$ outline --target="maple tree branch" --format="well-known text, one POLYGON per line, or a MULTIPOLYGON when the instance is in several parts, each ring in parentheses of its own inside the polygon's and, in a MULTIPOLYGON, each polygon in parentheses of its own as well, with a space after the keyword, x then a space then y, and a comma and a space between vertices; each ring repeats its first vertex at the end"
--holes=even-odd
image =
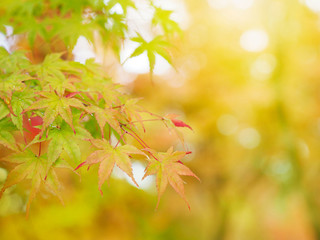
MULTIPOLYGON (((124 131, 120 137, 117 143, 114 147, 114 149, 117 147, 120 142, 120 140, 123 140, 124 142, 123 135, 127 132, 124 131)), ((110 134, 109 135, 110 137, 110 134)), ((110 142, 110 139, 109 140, 110 142)))
POLYGON ((130 135, 131 136, 140 143, 143 147, 147 147, 146 144, 145 146, 143 142, 142 142, 135 136, 131 133, 127 131, 121 127, 121 128, 125 133, 130 135))
POLYGON ((162 119, 145 119, 147 120, 137 121, 132 121, 126 124, 121 124, 125 126, 127 126, 125 125, 132 124, 142 122, 157 121, 162 121, 162 119))
MULTIPOLYGON (((150 148, 135 132, 130 129, 134 134, 133 134, 122 128, 122 126, 120 126, 123 131, 127 134, 128 134, 134 138, 136 140, 145 148, 150 148)), ((149 154, 157 161, 159 161, 159 159, 155 157, 152 153, 148 151, 149 154)))

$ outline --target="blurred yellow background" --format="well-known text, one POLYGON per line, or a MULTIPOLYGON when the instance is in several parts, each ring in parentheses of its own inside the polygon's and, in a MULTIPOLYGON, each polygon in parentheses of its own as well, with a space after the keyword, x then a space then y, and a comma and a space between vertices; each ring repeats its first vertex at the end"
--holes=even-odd
MULTIPOLYGON (((164 115, 168 113, 176 113, 195 130, 183 129, 187 146, 193 153, 185 162, 200 178, 202 183, 186 176, 186 194, 191 206, 190 212, 183 201, 172 189, 168 189, 163 196, 158 210, 154 211, 157 198, 153 181, 143 189, 138 189, 126 182, 121 175, 114 174, 114 178, 104 188, 103 198, 98 191, 96 173, 84 171, 81 181, 76 175, 61 171, 64 187, 62 195, 66 201, 63 207, 58 200, 43 194, 34 201, 28 221, 21 209, 24 201, 18 193, 19 187, 8 193, 0 201, 0 239, 84 239, 156 240, 160 239, 185 240, 309 240, 320 239, 320 27, 320 0, 180 0, 162 1, 163 7, 177 11, 173 15, 183 29, 183 35, 175 40, 174 61, 177 71, 165 65, 161 59, 157 59, 153 85, 144 69, 142 58, 128 62, 113 76, 117 81, 125 83, 128 90, 135 96, 145 98, 140 102, 151 111, 164 115)), ((172 144, 181 149, 181 144, 160 125, 148 125, 151 134, 144 136, 155 149, 164 150, 172 144)), ((4 181, 7 173, 0 169, 0 180, 4 181)), ((136 173, 141 169, 137 162, 136 173)))

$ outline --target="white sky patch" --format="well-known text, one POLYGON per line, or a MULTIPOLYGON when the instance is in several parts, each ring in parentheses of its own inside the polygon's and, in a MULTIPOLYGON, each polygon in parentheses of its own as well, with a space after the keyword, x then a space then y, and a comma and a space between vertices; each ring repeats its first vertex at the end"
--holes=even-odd
POLYGON ((96 57, 96 55, 93 50, 93 48, 92 46, 84 36, 80 36, 78 39, 76 44, 72 52, 74 55, 75 61, 83 64, 85 63, 87 59, 94 58, 96 57))
POLYGON ((137 32, 141 34, 143 38, 149 41, 153 38, 153 34, 151 30, 151 23, 154 13, 154 9, 149 5, 147 1, 143 0, 145 1, 139 1, 135 2, 135 4, 137 8, 137 10, 130 8, 127 9, 127 16, 129 33, 127 34, 131 37, 135 36, 137 32))
POLYGON ((3 33, 0 33, 0 47, 4 47, 9 53, 10 47, 10 45, 6 37, 3 33))
POLYGON ((219 132, 224 135, 231 135, 235 133, 238 128, 238 122, 236 118, 232 115, 227 114, 220 116, 217 122, 217 127, 219 132))
MULTIPOLYGON (((146 177, 142 182, 142 177, 144 176, 144 172, 145 168, 144 165, 137 161, 132 163, 132 168, 134 177, 139 186, 139 189, 147 190, 151 188, 152 187, 155 180, 155 178, 154 176, 150 176, 146 177)), ((137 187, 133 182, 130 177, 126 174, 120 169, 116 166, 115 167, 113 171, 112 176, 119 179, 124 179, 131 185, 135 187, 137 187)))
POLYGON ((247 51, 252 52, 260 52, 267 48, 267 47, 269 43, 269 37, 266 31, 262 29, 251 29, 246 31, 241 35, 240 39, 240 43, 241 47, 247 51))
POLYGON ((261 139, 259 132, 256 129, 252 128, 248 128, 241 130, 238 136, 238 142, 245 148, 249 149, 253 149, 257 147, 260 143, 260 139, 261 139))
POLYGON ((111 8, 109 12, 111 13, 109 14, 115 14, 113 13, 119 14, 123 14, 124 12, 121 5, 118 3, 116 4, 111 8))
POLYGON ((316 12, 320 13, 320 0, 305 0, 305 5, 311 10, 315 12, 316 12))
MULTIPOLYGON (((140 44, 132 41, 125 41, 124 46, 120 53, 120 62, 123 63, 126 59, 126 61, 123 65, 124 70, 129 73, 140 74, 144 74, 149 73, 150 68, 149 66, 149 62, 146 51, 140 55, 132 58, 128 58, 134 51, 139 45, 140 44)), ((172 67, 171 66, 167 61, 157 54, 156 55, 154 71, 154 74, 159 75, 163 75, 169 72, 172 67)))

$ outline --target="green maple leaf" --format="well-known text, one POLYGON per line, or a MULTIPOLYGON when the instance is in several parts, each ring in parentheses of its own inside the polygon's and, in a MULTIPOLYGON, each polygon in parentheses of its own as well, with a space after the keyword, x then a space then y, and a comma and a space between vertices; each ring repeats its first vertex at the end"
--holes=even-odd
POLYGON ((64 71, 71 73, 78 74, 77 70, 71 62, 62 60, 61 57, 62 53, 56 53, 47 55, 43 62, 40 64, 30 66, 28 69, 32 74, 36 74, 41 81, 39 82, 42 86, 43 90, 50 90, 48 89, 56 90, 60 94, 64 94, 65 89, 71 91, 75 91, 75 88, 70 80, 64 75, 64 71))
POLYGON ((5 160, 10 162, 19 164, 9 173, 7 178, 0 192, 0 198, 6 189, 26 179, 30 179, 32 183, 31 190, 28 201, 27 206, 27 216, 29 211, 30 205, 32 201, 35 197, 40 188, 42 181, 53 192, 59 196, 59 187, 60 185, 56 175, 53 169, 45 156, 38 156, 34 154, 30 149, 25 152, 21 152, 8 156, 5 160))
POLYGON ((127 11, 127 8, 132 7, 130 8, 136 9, 136 7, 133 1, 131 0, 110 0, 107 4, 108 9, 110 9, 115 6, 113 5, 120 4, 122 8, 125 15, 126 15, 127 11))
POLYGON ((184 183, 180 176, 181 175, 193 176, 199 180, 199 178, 187 167, 180 161, 186 154, 186 152, 177 151, 173 152, 172 146, 167 152, 158 153, 151 149, 147 149, 148 152, 152 154, 153 158, 149 158, 150 162, 145 170, 145 174, 143 179, 150 175, 156 175, 156 182, 158 194, 158 200, 156 208, 159 206, 160 199, 164 192, 169 182, 172 187, 183 199, 186 203, 190 210, 190 206, 185 196, 184 189, 184 183))
MULTIPOLYGON (((143 123, 143 119, 141 115, 141 112, 145 111, 141 106, 136 103, 141 99, 139 99, 135 98, 137 99, 130 99, 125 102, 121 109, 122 113, 125 113, 127 121, 131 124, 134 120, 139 123, 144 131, 145 131, 144 125, 143 123)), ((133 127, 134 126, 137 124, 133 123, 133 127)))
POLYGON ((12 121, 17 128, 21 131, 22 131, 23 121, 22 114, 23 110, 30 106, 32 104, 34 95, 33 91, 27 90, 27 89, 21 92, 14 92, 11 99, 11 105, 13 114, 11 114, 11 117, 12 121))
POLYGON ((54 92, 39 92, 38 94, 42 97, 36 102, 23 111, 23 113, 33 110, 46 108, 43 118, 43 123, 41 131, 39 135, 41 136, 44 131, 55 119, 59 114, 62 118, 73 130, 75 132, 73 125, 71 107, 77 108, 84 109, 84 106, 81 101, 75 98, 70 98, 63 96, 58 95, 54 92))
POLYGON ((59 158, 63 150, 67 153, 70 158, 77 162, 81 159, 81 153, 79 145, 77 143, 77 139, 88 139, 92 138, 89 132, 83 128, 79 126, 75 126, 76 136, 70 127, 66 123, 62 123, 60 128, 51 129, 47 138, 51 140, 48 147, 48 162, 53 163, 59 158))
POLYGON ((0 120, 7 116, 10 112, 9 108, 8 107, 1 98, 0 100, 0 120))
POLYGON ((6 73, 15 73, 21 70, 22 69, 27 68, 30 64, 29 60, 28 60, 23 51, 14 51, 12 54, 8 53, 6 49, 2 47, 0 47, 0 69, 1 69, 6 73))
POLYGON ((4 119, 0 120, 0 144, 8 148, 16 151, 17 149, 16 141, 13 135, 12 134, 13 130, 16 130, 15 126, 10 121, 10 119, 6 118, 2 118, 4 119))
POLYGON ((168 42, 164 40, 163 36, 158 36, 149 42, 143 39, 141 35, 137 33, 138 35, 137 37, 131 38, 131 40, 140 44, 140 46, 136 48, 129 58, 131 58, 140 55, 146 51, 148 56, 150 72, 151 76, 152 77, 155 64, 155 60, 156 54, 158 54, 164 58, 170 65, 173 65, 169 54, 166 50, 165 48, 171 46, 168 42))
POLYGON ((0 76, 0 91, 1 95, 5 96, 10 99, 14 91, 23 91, 25 87, 25 83, 23 82, 33 79, 29 76, 18 72, 10 74, 0 76))
POLYGON ((180 33, 182 32, 177 22, 176 22, 171 19, 171 15, 173 12, 172 10, 168 10, 162 9, 158 7, 153 7, 155 8, 155 12, 152 20, 152 24, 155 25, 160 25, 164 31, 165 34, 180 33))
POLYGON ((107 122, 117 133, 121 135, 121 130, 120 125, 116 118, 115 117, 115 110, 108 108, 101 108, 97 106, 89 106, 88 108, 87 106, 87 111, 92 114, 94 113, 96 119, 101 131, 102 139, 104 136, 104 127, 107 122))
POLYGON ((87 160, 79 165, 76 169, 77 169, 85 165, 90 165, 100 163, 98 173, 99 177, 99 181, 98 185, 101 193, 102 194, 101 188, 103 183, 109 178, 115 165, 116 165, 128 175, 137 186, 138 186, 134 178, 132 171, 130 156, 131 154, 135 154, 146 155, 142 151, 131 145, 125 145, 114 148, 109 144, 109 142, 104 139, 100 140, 101 139, 95 139, 91 140, 92 144, 99 149, 94 152, 88 156, 87 160))

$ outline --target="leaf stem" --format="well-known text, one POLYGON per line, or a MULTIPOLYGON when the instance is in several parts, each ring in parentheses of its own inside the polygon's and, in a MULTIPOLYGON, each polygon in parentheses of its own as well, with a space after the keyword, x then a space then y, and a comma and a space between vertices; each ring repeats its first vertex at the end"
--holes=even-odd
MULTIPOLYGON (((117 144, 114 146, 114 149, 117 147, 121 140, 123 140, 124 142, 123 135, 127 132, 125 131, 124 131, 118 140, 117 144)), ((110 136, 110 135, 109 134, 109 136, 110 136)), ((110 140, 109 139, 109 141, 110 141, 110 140)))

